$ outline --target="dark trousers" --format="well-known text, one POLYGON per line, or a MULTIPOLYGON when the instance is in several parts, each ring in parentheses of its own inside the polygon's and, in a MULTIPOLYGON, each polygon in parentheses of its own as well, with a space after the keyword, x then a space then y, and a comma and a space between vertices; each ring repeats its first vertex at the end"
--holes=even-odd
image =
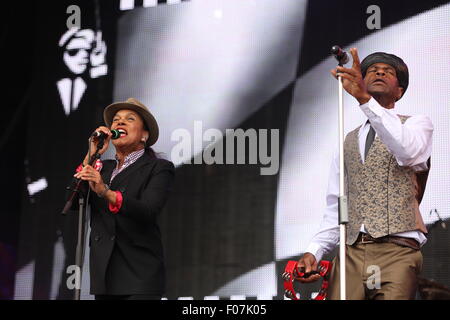
POLYGON ((136 295, 95 295, 95 300, 161 300, 162 297, 157 295, 138 294, 136 295))

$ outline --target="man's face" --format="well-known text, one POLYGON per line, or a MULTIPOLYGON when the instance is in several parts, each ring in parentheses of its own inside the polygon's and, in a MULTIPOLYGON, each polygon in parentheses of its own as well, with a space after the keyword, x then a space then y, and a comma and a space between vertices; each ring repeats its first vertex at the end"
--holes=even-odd
POLYGON ((90 43, 86 40, 82 38, 73 38, 68 44, 64 53, 63 59, 66 64, 71 71, 76 74, 81 74, 86 70, 89 59, 89 51, 91 47, 90 43))
POLYGON ((398 85, 398 81, 395 68, 388 64, 382 63, 375 63, 368 68, 364 79, 368 93, 376 97, 382 97, 380 96, 388 97, 392 97, 396 101, 401 98, 404 90, 398 85))

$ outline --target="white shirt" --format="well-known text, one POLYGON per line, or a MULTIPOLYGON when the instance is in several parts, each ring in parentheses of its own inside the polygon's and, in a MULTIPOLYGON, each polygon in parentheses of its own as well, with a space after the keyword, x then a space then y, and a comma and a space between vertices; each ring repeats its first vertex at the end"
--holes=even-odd
MULTIPOLYGON (((397 115, 395 109, 387 109, 383 107, 372 97, 368 102, 360 106, 361 110, 364 112, 381 141, 385 144, 390 153, 392 153, 400 166, 407 166, 412 168, 416 171, 421 171, 427 169, 427 161, 431 155, 432 143, 433 124, 427 116, 421 115, 417 115, 409 117, 403 125, 400 119, 397 115)), ((339 186, 339 152, 336 150, 333 155, 333 159, 330 171, 328 188, 326 198, 326 207, 319 231, 315 234, 305 252, 310 252, 315 256, 317 261, 321 260, 323 255, 331 251, 338 245, 339 241, 338 208, 339 186)), ((359 146, 362 162, 364 158, 365 143, 370 127, 366 120, 359 130, 359 146)), ((419 231, 409 231, 392 235, 416 239, 422 247, 427 239, 423 233, 419 231)), ((362 232, 366 232, 364 224, 360 226, 362 232)))

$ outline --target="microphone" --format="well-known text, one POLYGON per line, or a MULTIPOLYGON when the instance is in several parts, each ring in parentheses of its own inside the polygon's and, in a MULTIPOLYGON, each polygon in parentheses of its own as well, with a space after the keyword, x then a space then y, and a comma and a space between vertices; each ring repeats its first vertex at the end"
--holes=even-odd
POLYGON ((339 46, 336 45, 331 48, 331 52, 337 60, 339 64, 341 66, 347 63, 349 60, 348 54, 339 47, 339 46))
MULTIPOLYGON (((107 137, 107 134, 103 133, 105 132, 98 131, 94 131, 94 132, 91 136, 95 138, 104 139, 107 137)), ((111 138, 112 139, 118 139, 120 136, 120 132, 117 130, 111 130, 112 135, 111 138)))

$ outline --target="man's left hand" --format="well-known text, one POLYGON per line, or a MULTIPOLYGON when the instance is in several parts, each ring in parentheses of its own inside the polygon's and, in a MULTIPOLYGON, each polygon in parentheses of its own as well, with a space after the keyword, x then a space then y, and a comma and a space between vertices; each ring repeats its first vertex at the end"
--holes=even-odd
POLYGON ((331 73, 337 80, 337 75, 341 75, 344 89, 350 94, 357 99, 360 104, 366 103, 370 100, 371 96, 367 91, 365 83, 361 73, 360 62, 356 47, 349 50, 353 59, 353 64, 351 69, 339 66, 335 69, 331 69, 331 73))

